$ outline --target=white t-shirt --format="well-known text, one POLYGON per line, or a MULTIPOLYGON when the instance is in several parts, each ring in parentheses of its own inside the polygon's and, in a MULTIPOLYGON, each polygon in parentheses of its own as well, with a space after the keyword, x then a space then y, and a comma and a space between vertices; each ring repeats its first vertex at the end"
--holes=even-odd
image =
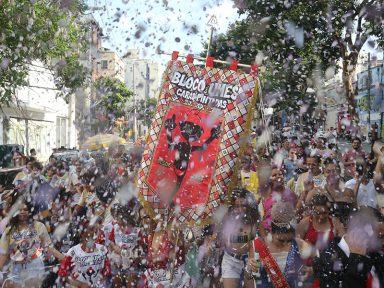
MULTIPOLYGON (((356 201, 358 206, 369 206, 375 208, 377 207, 377 193, 372 179, 370 179, 367 185, 360 183, 356 201)), ((356 183, 356 179, 351 179, 345 183, 345 187, 349 189, 354 190, 356 183)))
POLYGON ((140 243, 144 242, 142 233, 139 228, 135 227, 128 233, 122 230, 120 226, 116 222, 113 226, 112 230, 109 234, 108 240, 114 243, 122 249, 122 253, 118 259, 114 259, 112 262, 118 266, 122 266, 123 270, 124 269, 130 268, 133 264, 131 260, 138 258, 138 250, 140 243))
POLYGON ((6 228, 1 238, 0 243, 0 254, 5 255, 9 255, 11 260, 15 262, 28 262, 34 259, 43 257, 43 253, 44 249, 52 245, 48 232, 44 224, 35 220, 34 222, 27 227, 27 228, 20 231, 11 227, 6 228))
POLYGON ((79 244, 71 248, 70 248, 62 262, 59 271, 59 277, 66 277, 70 276, 74 279, 90 285, 93 287, 103 287, 102 283, 103 277, 110 273, 110 266, 107 257, 107 248, 104 246, 96 243, 93 252, 87 252, 82 248, 82 244, 79 244))

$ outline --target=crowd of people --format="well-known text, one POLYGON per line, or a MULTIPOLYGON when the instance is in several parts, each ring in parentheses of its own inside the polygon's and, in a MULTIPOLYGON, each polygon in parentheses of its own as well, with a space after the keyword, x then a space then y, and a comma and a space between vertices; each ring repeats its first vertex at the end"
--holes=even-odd
POLYGON ((237 183, 205 226, 188 227, 176 222, 171 213, 165 218, 155 214, 138 200, 137 175, 141 162, 122 150, 111 148, 105 161, 96 161, 84 150, 72 161, 58 161, 53 158, 44 166, 34 156, 27 159, 25 167, 13 180, 14 189, 6 190, 1 186, 0 257, 1 280, 3 287, 227 287, 384 287, 384 202, 383 185, 384 160, 376 153, 366 154, 361 147, 361 140, 357 137, 352 140, 352 148, 341 151, 336 140, 319 137, 303 138, 293 136, 274 138, 270 145, 260 145, 256 138, 250 140, 247 148, 239 160, 237 183))

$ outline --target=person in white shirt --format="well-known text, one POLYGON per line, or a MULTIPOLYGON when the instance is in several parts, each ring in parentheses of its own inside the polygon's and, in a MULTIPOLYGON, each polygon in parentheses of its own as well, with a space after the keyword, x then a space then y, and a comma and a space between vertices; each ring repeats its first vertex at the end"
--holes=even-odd
POLYGON ((353 190, 358 207, 363 206, 368 206, 373 208, 377 208, 377 192, 373 180, 368 178, 367 173, 367 166, 364 160, 356 165, 356 170, 357 172, 355 178, 351 179, 345 183, 345 189, 353 190))
POLYGON ((58 272, 59 277, 66 282, 75 287, 105 287, 105 280, 111 273, 109 261, 107 255, 109 250, 103 245, 97 244, 95 243, 97 234, 98 227, 91 225, 89 221, 84 220, 80 228, 81 232, 81 243, 70 248, 62 262, 58 272))

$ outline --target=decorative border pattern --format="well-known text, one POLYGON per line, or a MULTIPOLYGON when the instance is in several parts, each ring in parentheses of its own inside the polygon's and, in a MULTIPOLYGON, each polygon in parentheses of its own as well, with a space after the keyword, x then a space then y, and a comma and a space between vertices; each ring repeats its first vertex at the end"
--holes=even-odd
POLYGON ((212 215, 213 211, 223 203, 231 181, 231 177, 236 176, 236 160, 242 152, 242 140, 249 132, 256 100, 260 88, 257 76, 232 70, 207 67, 200 67, 193 64, 177 60, 168 62, 163 78, 163 83, 156 111, 151 127, 144 152, 140 170, 138 176, 139 198, 150 214, 155 220, 158 214, 162 220, 175 217, 181 224, 194 225, 201 225, 212 215), (241 86, 243 92, 237 96, 236 100, 229 103, 222 113, 224 113, 224 122, 222 126, 222 136, 216 160, 215 168, 208 198, 206 204, 184 209, 175 215, 160 199, 146 184, 146 180, 163 123, 171 102, 175 102, 212 112, 211 107, 177 97, 176 88, 171 82, 171 77, 175 71, 199 78, 204 78, 207 85, 216 82, 241 86))

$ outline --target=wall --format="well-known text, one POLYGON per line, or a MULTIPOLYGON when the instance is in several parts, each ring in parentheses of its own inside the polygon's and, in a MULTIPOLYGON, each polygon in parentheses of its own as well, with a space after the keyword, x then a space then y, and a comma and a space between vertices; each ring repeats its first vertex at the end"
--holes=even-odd
MULTIPOLYGON (((368 70, 365 70, 357 74, 357 81, 358 93, 356 97, 356 103, 357 111, 359 114, 360 122, 365 127, 365 131, 369 131, 369 115, 368 111, 370 111, 370 123, 371 125, 375 123, 378 124, 379 128, 382 127, 381 113, 384 113, 384 93, 383 89, 384 79, 384 71, 383 66, 377 66, 371 67, 371 79, 369 82, 368 75, 368 70), (368 95, 369 83, 370 85, 370 90, 369 92, 370 96, 368 99, 368 95)), ((380 132, 382 135, 382 128, 380 132)))
MULTIPOLYGON (((133 106, 135 102, 149 98, 157 98, 158 96, 160 83, 159 76, 159 64, 151 60, 147 59, 140 59, 140 51, 137 49, 132 49, 127 51, 124 59, 125 67, 125 82, 128 88, 130 88, 134 93, 134 97, 130 98, 129 105, 133 106)), ((137 136, 146 134, 148 131, 148 127, 145 126, 142 121, 137 121, 137 136)), ((132 123, 133 121, 134 113, 132 112, 128 117, 132 123)))
POLYGON ((3 119, 1 126, 2 132, 1 144, 23 144, 28 154, 30 148, 35 148, 40 156, 43 160, 47 159, 52 152, 52 149, 61 146, 68 147, 69 143, 68 126, 68 114, 69 108, 67 103, 61 98, 57 98, 58 91, 54 85, 53 74, 50 70, 46 69, 41 62, 33 62, 30 66, 28 77, 28 85, 17 90, 18 106, 14 105, 10 107, 2 107, 1 116, 3 119))
POLYGON ((122 82, 124 82, 124 63, 116 53, 111 51, 99 51, 100 58, 98 59, 97 60, 97 78, 102 76, 115 78, 121 81, 122 82))

